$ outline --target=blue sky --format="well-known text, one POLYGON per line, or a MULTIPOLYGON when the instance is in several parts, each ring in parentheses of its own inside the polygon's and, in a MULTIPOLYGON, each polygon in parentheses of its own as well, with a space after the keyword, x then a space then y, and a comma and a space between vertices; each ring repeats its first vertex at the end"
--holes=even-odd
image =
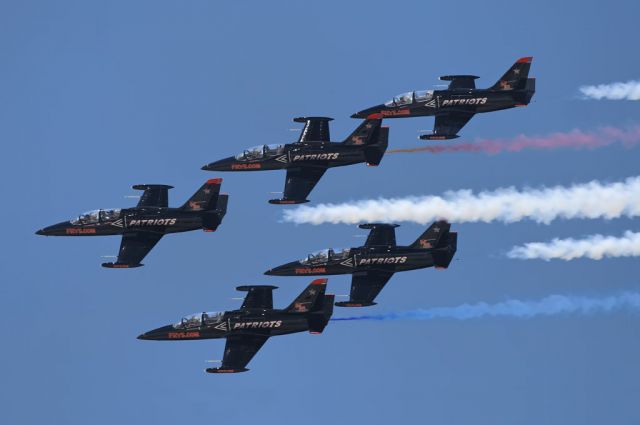
MULTIPOLYGON (((250 364, 251 372, 230 376, 205 375, 206 360, 221 357, 225 341, 162 343, 135 340, 138 333, 176 320, 185 313, 236 308, 234 287, 241 284, 276 284, 275 303, 284 307, 312 279, 263 277, 264 270, 321 248, 360 245, 362 230, 346 225, 295 225, 282 222, 282 207, 266 203, 284 185, 284 172, 217 174, 200 171, 200 166, 257 144, 289 142, 297 137, 291 118, 302 115, 332 115, 332 138, 339 141, 358 124, 348 115, 404 91, 431 88, 441 74, 476 74, 479 88, 491 85, 518 57, 532 55, 538 90, 530 106, 475 117, 453 143, 488 138, 637 124, 640 102, 579 100, 578 86, 638 78, 637 21, 640 6, 628 1, 594 2, 458 2, 455 6, 440 2, 182 2, 156 1, 0 1, 0 135, 4 149, 2 160, 3 283, 0 287, 2 347, 0 358, 0 404, 4 423, 110 424, 116 422, 166 424, 180 422, 344 423, 561 424, 638 424, 640 334, 637 315, 563 316, 524 320, 501 318, 461 321, 333 322, 322 335, 297 334, 270 340, 250 364), (217 233, 194 232, 166 237, 137 270, 105 270, 100 256, 117 254, 119 238, 42 238, 33 231, 90 209, 133 205, 131 184, 171 183, 170 204, 179 205, 209 177, 224 177, 223 190, 231 194, 228 215, 217 233)), ((370 310, 378 312, 541 297, 556 293, 596 296, 639 290, 637 259, 560 262, 508 260, 504 254, 514 244, 596 233, 615 234, 638 229, 634 219, 557 221, 548 226, 526 221, 514 224, 452 224, 460 232, 457 259, 447 271, 421 270, 396 275, 370 310)), ((567 184, 592 180, 615 181, 637 174, 638 150, 614 146, 591 151, 561 150, 498 154, 389 155, 379 167, 356 166, 330 170, 311 195, 315 203, 412 194, 439 194, 448 189, 567 184)), ((389 121, 391 148, 421 146, 418 130, 432 128, 432 118, 389 121)), ((425 228, 406 222, 397 231, 399 243, 411 242, 425 228)), ((330 291, 345 295, 351 279, 337 275, 329 280, 330 291)))

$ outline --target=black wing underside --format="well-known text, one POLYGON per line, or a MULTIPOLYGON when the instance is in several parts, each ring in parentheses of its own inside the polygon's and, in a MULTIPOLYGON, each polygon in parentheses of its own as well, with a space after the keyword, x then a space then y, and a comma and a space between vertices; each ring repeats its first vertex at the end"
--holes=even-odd
POLYGON ((247 294, 241 307, 242 310, 259 308, 264 309, 273 309, 273 300, 272 291, 277 287, 264 285, 265 286, 240 286, 236 289, 242 291, 247 291, 247 294))
POLYGON ((440 77, 440 80, 450 81, 448 88, 449 90, 464 89, 475 89, 475 79, 479 78, 478 76, 470 75, 448 75, 440 77))
POLYGON ((226 373, 243 372, 247 370, 246 366, 265 343, 269 337, 268 335, 260 335, 255 334, 251 335, 234 335, 227 337, 223 360, 220 368, 210 368, 205 370, 210 373, 226 373))
POLYGON ((160 185, 156 184, 152 185, 148 184, 142 184, 140 185, 134 185, 132 189, 140 190, 144 190, 144 192, 140 198, 137 207, 168 207, 168 190, 172 188, 172 186, 166 185, 160 185))
POLYGON ((285 203, 300 203, 307 202, 307 197, 324 174, 326 172, 326 168, 322 167, 301 167, 299 168, 291 168, 287 170, 286 180, 283 197, 283 199, 278 202, 285 203))
POLYGON ((436 115, 433 133, 433 138, 441 138, 445 139, 457 137, 457 133, 462 129, 475 114, 470 112, 455 111, 457 112, 447 112, 436 115))
POLYGON ((123 234, 119 254, 116 263, 103 263, 102 266, 109 268, 130 268, 142 266, 141 262, 162 237, 162 234, 153 232, 132 232, 123 234))
POLYGON ((365 224, 360 226, 360 228, 371 229, 364 246, 396 246, 395 228, 398 225, 380 224, 379 225, 373 224, 369 225, 365 224))
POLYGON ((304 127, 297 142, 297 143, 314 142, 321 142, 326 143, 330 141, 329 123, 333 118, 323 117, 301 117, 297 118, 294 118, 294 122, 305 123, 304 127))
POLYGON ((353 274, 349 301, 343 302, 337 302, 335 305, 343 307, 355 307, 375 305, 374 300, 392 276, 394 272, 378 271, 369 271, 365 272, 357 272, 353 274))

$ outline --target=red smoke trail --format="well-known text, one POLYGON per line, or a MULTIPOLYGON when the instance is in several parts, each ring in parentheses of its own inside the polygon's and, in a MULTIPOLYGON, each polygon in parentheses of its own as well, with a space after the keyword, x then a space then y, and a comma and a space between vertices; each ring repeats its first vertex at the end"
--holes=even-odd
POLYGON ((445 145, 435 145, 409 149, 396 149, 387 151, 387 153, 404 153, 425 152, 437 154, 442 153, 465 152, 480 152, 490 154, 497 154, 505 151, 510 152, 519 152, 526 149, 551 150, 563 148, 586 149, 594 149, 618 143, 622 143, 626 147, 632 147, 640 142, 640 126, 635 126, 628 129, 620 129, 612 127, 604 127, 591 132, 585 132, 576 129, 569 132, 562 132, 552 133, 546 136, 532 137, 522 135, 509 139, 479 139, 473 143, 453 143, 445 145))

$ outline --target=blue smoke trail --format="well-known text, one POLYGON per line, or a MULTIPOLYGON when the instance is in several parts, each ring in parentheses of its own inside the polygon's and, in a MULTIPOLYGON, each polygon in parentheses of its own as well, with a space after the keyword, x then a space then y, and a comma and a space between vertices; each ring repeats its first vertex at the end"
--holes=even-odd
POLYGON ((527 319, 542 316, 566 315, 570 314, 587 315, 620 311, 633 311, 640 312, 640 292, 626 292, 619 295, 596 298, 577 296, 551 295, 539 300, 508 300, 503 302, 491 304, 483 302, 475 304, 465 304, 453 307, 438 307, 434 308, 356 316, 333 318, 332 321, 374 320, 382 321, 393 320, 429 320, 441 318, 460 320, 467 320, 488 317, 509 317, 527 319))

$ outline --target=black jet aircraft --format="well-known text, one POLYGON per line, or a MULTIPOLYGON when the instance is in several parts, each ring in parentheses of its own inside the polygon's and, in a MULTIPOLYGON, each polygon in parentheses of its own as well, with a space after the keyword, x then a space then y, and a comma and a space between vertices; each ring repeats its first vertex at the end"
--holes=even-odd
POLYGON ((247 371, 246 366, 265 343, 269 337, 307 331, 313 334, 321 334, 332 315, 334 295, 325 295, 327 278, 314 280, 286 309, 273 309, 272 290, 278 287, 265 285, 249 286, 238 286, 236 290, 248 292, 240 309, 226 312, 208 313, 199 313, 185 317, 178 323, 158 328, 137 337, 143 340, 193 340, 227 338, 221 366, 217 368, 206 368, 207 373, 234 373, 247 371))
POLYGON ((337 302, 336 306, 347 307, 358 307, 375 305, 374 299, 395 272, 405 271, 429 267, 444 268, 448 267, 457 249, 457 233, 450 231, 450 224, 444 221, 440 221, 433 224, 410 246, 396 246, 395 229, 398 225, 378 223, 374 224, 361 224, 359 228, 371 230, 364 246, 340 250, 325 250, 314 253, 299 261, 291 262, 269 270, 264 274, 280 276, 320 275, 353 274, 349 301, 337 302))
POLYGON ((388 146, 388 128, 381 126, 380 115, 373 115, 361 123, 351 135, 341 143, 330 142, 329 131, 329 122, 333 118, 321 117, 305 117, 295 118, 293 122, 306 123, 297 142, 283 145, 263 145, 247 149, 235 157, 229 157, 203 166, 202 170, 217 171, 236 171, 287 170, 286 180, 282 199, 275 199, 268 201, 273 204, 295 204, 308 202, 307 197, 328 168, 355 164, 365 162, 369 165, 378 166, 388 146))
POLYGON ((142 266, 141 261, 165 234, 201 229, 211 232, 217 229, 226 213, 228 200, 228 195, 220 194, 221 178, 209 179, 181 208, 168 208, 168 191, 173 186, 152 184, 134 185, 133 189, 144 191, 136 207, 124 209, 104 209, 89 211, 69 221, 62 222, 39 230, 35 234, 49 236, 88 236, 123 235, 116 263, 102 263, 103 268, 130 268, 142 266))
POLYGON ((383 104, 375 106, 353 114, 351 118, 363 118, 375 113, 381 114, 383 118, 403 118, 423 116, 435 116, 435 123, 433 133, 419 136, 424 140, 445 140, 459 137, 458 133, 467 122, 477 113, 489 112, 516 107, 527 106, 530 102, 535 92, 535 78, 528 78, 532 57, 525 57, 520 59, 491 87, 487 89, 476 89, 474 80, 480 77, 472 75, 446 75, 439 79, 450 82, 447 90, 427 90, 404 93, 383 104))

